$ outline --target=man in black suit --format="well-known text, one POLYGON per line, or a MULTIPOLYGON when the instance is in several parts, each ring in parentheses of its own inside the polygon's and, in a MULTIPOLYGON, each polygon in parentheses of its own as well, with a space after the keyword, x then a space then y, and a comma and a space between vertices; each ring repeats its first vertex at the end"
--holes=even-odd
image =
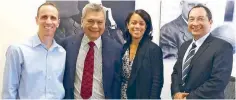
POLYGON ((103 35, 105 28, 105 23, 106 15, 101 5, 89 3, 84 8, 82 12, 81 25, 82 25, 83 33, 78 34, 67 37, 66 39, 62 41, 62 45, 65 49, 67 53, 66 56, 66 65, 63 83, 65 90, 65 99, 110 99, 119 98, 120 86, 118 83, 117 86, 115 80, 116 76, 115 71, 115 67, 119 67, 120 61, 121 45, 117 42, 105 35, 103 35))
POLYGON ((172 97, 175 99, 215 99, 224 99, 224 90, 229 81, 232 69, 233 53, 233 49, 231 44, 225 41, 218 38, 214 37, 210 34, 210 30, 212 23, 212 15, 209 9, 203 5, 197 5, 191 9, 188 15, 188 30, 192 33, 193 39, 185 42, 181 45, 180 50, 178 53, 178 58, 173 70, 172 77, 171 89, 172 97))

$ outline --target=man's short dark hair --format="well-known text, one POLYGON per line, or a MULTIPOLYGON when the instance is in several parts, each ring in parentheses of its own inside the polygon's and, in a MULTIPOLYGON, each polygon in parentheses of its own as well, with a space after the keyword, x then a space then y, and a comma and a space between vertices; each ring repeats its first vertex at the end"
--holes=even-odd
MULTIPOLYGON (((41 7, 46 5, 50 5, 56 8, 58 12, 59 12, 59 11, 55 4, 51 2, 46 2, 44 3, 38 7, 37 13, 37 17, 39 15, 39 11, 41 7)), ((59 17, 59 14, 58 15, 59 17)))
POLYGON ((189 11, 188 16, 189 19, 189 15, 192 10, 196 8, 202 8, 206 11, 208 19, 208 20, 212 20, 212 14, 209 8, 202 4, 199 4, 195 6, 189 11))

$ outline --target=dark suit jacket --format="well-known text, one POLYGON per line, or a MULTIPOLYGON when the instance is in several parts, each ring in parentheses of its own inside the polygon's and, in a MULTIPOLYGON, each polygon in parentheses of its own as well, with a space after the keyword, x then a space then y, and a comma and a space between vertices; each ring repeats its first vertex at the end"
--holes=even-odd
POLYGON ((161 27, 160 34, 160 44, 159 42, 161 49, 162 47, 163 54, 163 58, 173 58, 177 59, 177 54, 178 50, 183 42, 188 41, 186 40, 192 39, 192 34, 188 32, 188 28, 187 24, 182 17, 182 15, 181 14, 178 18, 168 23, 161 27))
POLYGON ((209 35, 193 57, 191 62, 189 66, 190 66, 190 70, 188 74, 185 82, 185 86, 182 86, 182 63, 184 55, 189 45, 191 44, 192 40, 190 40, 186 42, 182 45, 178 54, 178 58, 173 70, 172 77, 171 89, 172 97, 175 93, 180 92, 186 92, 190 94, 187 97, 187 99, 223 99, 224 97, 224 90, 229 81, 232 69, 233 51, 232 45, 225 41, 209 35))
MULTIPOLYGON (((119 94, 120 93, 116 93, 120 91, 119 89, 120 89, 119 85, 115 84, 113 84, 115 80, 115 67, 119 67, 120 61, 119 61, 121 50, 121 45, 108 37, 104 36, 101 37, 102 41, 102 66, 103 87, 105 96, 106 99, 111 98, 118 98, 119 94)), ((62 42, 62 46, 63 46, 67 53, 66 58, 66 63, 64 77, 63 83, 65 90, 65 99, 73 99, 74 97, 74 84, 75 78, 76 64, 77 58, 79 51, 81 43, 82 38, 84 34, 80 33, 82 34, 79 34, 73 35, 67 38, 62 42)))
MULTIPOLYGON (((163 64, 162 53, 161 48, 150 40, 148 39, 146 39, 141 42, 140 43, 136 54, 133 62, 132 69, 129 81, 128 82, 127 95, 128 99, 147 99, 151 98, 155 99, 160 98, 161 91, 163 86, 164 79, 163 78, 163 64)), ((130 46, 129 44, 125 44, 123 50, 122 54, 123 56, 125 52, 129 47, 130 46)), ((121 77, 121 81, 125 79, 121 77)), ((122 72, 119 73, 121 73, 120 75, 122 76, 122 72)))

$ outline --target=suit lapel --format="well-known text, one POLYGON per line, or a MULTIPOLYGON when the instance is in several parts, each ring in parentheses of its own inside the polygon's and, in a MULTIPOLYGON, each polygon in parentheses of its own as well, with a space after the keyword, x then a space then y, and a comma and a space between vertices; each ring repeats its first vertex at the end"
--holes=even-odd
POLYGON ((103 84, 104 92, 106 93, 107 90, 111 90, 108 88, 110 87, 112 83, 111 84, 113 76, 114 65, 111 64, 113 64, 112 59, 113 59, 112 56, 114 52, 112 52, 112 46, 113 48, 112 43, 111 45, 107 37, 103 35, 102 34, 101 40, 102 38, 102 70, 103 84))
POLYGON ((197 60, 201 55, 209 46, 209 44, 213 39, 211 35, 210 34, 199 48, 195 55, 193 57, 191 62, 189 66, 190 68, 189 72, 187 73, 189 74, 190 71, 191 73, 192 68, 195 63, 198 64, 197 60))
POLYGON ((182 68, 183 60, 185 53, 187 50, 192 41, 193 40, 189 40, 189 41, 186 42, 188 43, 184 43, 183 46, 180 51, 180 56, 179 57, 181 61, 180 62, 179 67, 180 65, 179 72, 181 72, 180 74, 181 74, 179 77, 179 84, 183 84, 182 78, 182 68))
POLYGON ((142 62, 144 58, 146 51, 148 47, 147 48, 148 44, 148 40, 144 40, 143 43, 140 43, 136 54, 133 62, 131 73, 130 78, 128 82, 128 87, 132 85, 133 84, 135 80, 139 70, 142 65, 142 62))
POLYGON ((74 41, 73 39, 70 45, 69 43, 70 46, 67 48, 71 48, 70 52, 67 53, 70 55, 71 55, 71 61, 68 61, 71 62, 72 65, 70 69, 70 70, 72 81, 72 83, 74 83, 75 77, 76 67, 77 57, 79 53, 79 51, 82 39, 84 34, 82 33, 78 34, 77 34, 75 38, 74 37, 74 41))
POLYGON ((212 40, 213 39, 211 35, 209 35, 204 42, 199 48, 195 55, 194 55, 190 64, 190 71, 192 66, 195 62, 206 49, 208 48, 209 44, 212 40))
MULTIPOLYGON (((179 57, 181 58, 179 59, 183 60, 185 53, 187 50, 192 41, 193 40, 190 40, 188 41, 184 44, 183 44, 181 49, 179 53, 181 55, 179 57)), ((184 61, 180 61, 182 62, 184 61)))

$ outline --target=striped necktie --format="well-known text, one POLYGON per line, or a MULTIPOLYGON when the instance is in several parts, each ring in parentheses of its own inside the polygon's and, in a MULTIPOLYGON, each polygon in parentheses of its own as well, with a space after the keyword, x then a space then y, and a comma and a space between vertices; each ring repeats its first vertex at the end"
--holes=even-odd
POLYGON ((185 84, 185 80, 190 69, 189 65, 190 65, 192 59, 195 53, 196 45, 195 43, 192 43, 192 46, 184 62, 182 69, 182 79, 184 83, 182 84, 184 87, 185 84))

